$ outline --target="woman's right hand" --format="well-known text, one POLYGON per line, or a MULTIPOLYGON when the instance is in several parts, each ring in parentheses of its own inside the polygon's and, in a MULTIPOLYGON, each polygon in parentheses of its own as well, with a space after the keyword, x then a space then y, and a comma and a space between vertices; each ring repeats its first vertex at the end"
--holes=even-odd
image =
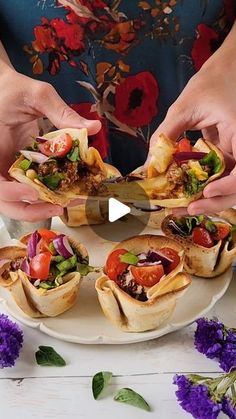
POLYGON ((96 120, 88 120, 80 116, 65 103, 50 84, 32 79, 17 72, 5 62, 1 61, 0 66, 0 150, 0 213, 14 219, 29 221, 34 222, 62 214, 63 210, 60 206, 42 202, 39 202, 38 192, 29 186, 9 180, 8 169, 15 159, 16 151, 31 143, 33 137, 38 135, 38 130, 37 119, 45 115, 57 129, 70 127, 75 128, 87 128, 90 135, 98 132, 101 127, 101 123, 96 120))

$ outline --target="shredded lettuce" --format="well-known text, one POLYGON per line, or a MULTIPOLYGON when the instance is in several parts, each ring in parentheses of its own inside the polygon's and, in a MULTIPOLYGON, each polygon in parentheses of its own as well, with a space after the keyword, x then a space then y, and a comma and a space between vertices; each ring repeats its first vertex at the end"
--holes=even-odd
POLYGON ((186 196, 190 196, 194 195, 203 189, 204 185, 204 182, 199 181, 193 171, 194 170, 189 170, 186 172, 188 180, 185 182, 185 192, 186 196))
POLYGON ((80 159, 80 155, 79 148, 78 146, 74 146, 71 151, 67 154, 67 159, 68 159, 73 162, 75 162, 79 160, 80 159))
POLYGON ((38 177, 41 182, 45 184, 48 188, 52 190, 56 190, 58 187, 62 179, 64 179, 64 175, 61 173, 56 173, 52 175, 40 176, 38 177))

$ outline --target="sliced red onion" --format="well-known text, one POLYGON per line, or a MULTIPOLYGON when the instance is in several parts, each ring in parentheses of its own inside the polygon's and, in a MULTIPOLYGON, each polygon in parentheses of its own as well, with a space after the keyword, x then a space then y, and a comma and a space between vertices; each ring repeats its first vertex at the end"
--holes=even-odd
POLYGON ((20 150, 20 152, 24 157, 33 162, 41 164, 41 163, 45 163, 49 158, 49 157, 44 155, 44 154, 38 152, 27 150, 20 150))
POLYGON ((42 137, 38 137, 34 140, 39 143, 44 143, 48 141, 48 140, 42 137))
POLYGON ((154 262, 150 262, 146 260, 147 261, 141 260, 137 263, 137 266, 144 267, 149 266, 153 266, 160 265, 162 263, 161 260, 154 262))
POLYGON ((156 262, 160 261, 163 265, 164 267, 167 266, 173 262, 174 261, 170 258, 164 255, 162 252, 158 251, 159 252, 151 250, 147 253, 147 262, 156 262))
POLYGON ((30 276, 30 266, 29 262, 27 258, 26 258, 22 261, 21 266, 21 270, 26 273, 26 275, 30 276))
POLYGON ((177 233, 182 236, 187 236, 187 233, 180 228, 175 222, 174 220, 170 220, 169 223, 169 227, 177 233))
POLYGON ((41 237, 37 231, 35 231, 35 232, 31 234, 30 238, 27 245, 27 252, 29 257, 32 258, 37 255, 37 245, 41 237))
POLYGON ((208 154, 204 152, 178 152, 174 154, 174 158, 177 163, 181 163, 190 160, 200 160, 208 154))
POLYGON ((0 259, 0 268, 7 263, 11 262, 11 259, 0 259))
POLYGON ((69 258, 69 257, 73 256, 74 253, 69 243, 68 238, 64 235, 59 235, 53 240, 53 244, 56 250, 59 254, 65 258, 69 258))

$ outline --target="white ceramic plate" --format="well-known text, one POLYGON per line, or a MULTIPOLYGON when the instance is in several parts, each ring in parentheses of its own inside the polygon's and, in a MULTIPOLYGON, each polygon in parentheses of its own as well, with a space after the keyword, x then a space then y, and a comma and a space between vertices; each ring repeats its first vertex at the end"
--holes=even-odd
MULTIPOLYGON (((230 269, 224 274, 217 278, 208 280, 199 278, 193 278, 192 284, 188 289, 182 298, 178 300, 176 308, 172 316, 158 329, 151 331, 139 333, 129 333, 123 332, 115 328, 104 316, 100 307, 94 287, 94 282, 97 275, 92 274, 83 280, 80 291, 79 298, 76 305, 69 311, 55 318, 32 319, 25 315, 17 306, 10 295, 6 290, 0 289, 0 304, 15 318, 27 326, 38 329, 47 334, 56 338, 70 342, 86 344, 121 344, 132 343, 149 340, 159 337, 188 325, 207 313, 224 294, 229 286, 232 276, 232 270, 230 269)), ((89 251, 90 257, 90 264, 94 266, 103 266, 107 254, 115 243, 105 241, 94 233, 90 227, 81 227, 78 229, 70 229, 64 226, 60 220, 56 218, 53 222, 52 229, 64 232, 82 241, 89 251)), ((10 240, 5 228, 0 227, 0 247, 11 243, 15 245, 15 241, 10 240)), ((126 229, 127 237, 132 236, 132 226, 128 226, 123 222, 116 223, 116 227, 122 230, 126 229)), ((142 233, 147 233, 160 234, 158 230, 146 229, 142 233)), ((100 226, 101 230, 105 228, 109 230, 115 227, 111 224, 100 226)))

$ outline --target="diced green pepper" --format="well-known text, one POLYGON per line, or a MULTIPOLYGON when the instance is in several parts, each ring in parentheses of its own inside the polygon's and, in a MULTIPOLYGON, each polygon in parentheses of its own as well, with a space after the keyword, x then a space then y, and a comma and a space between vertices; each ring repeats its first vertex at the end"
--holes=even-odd
POLYGON ((32 162, 31 160, 25 159, 21 161, 19 167, 26 172, 30 167, 32 162))

